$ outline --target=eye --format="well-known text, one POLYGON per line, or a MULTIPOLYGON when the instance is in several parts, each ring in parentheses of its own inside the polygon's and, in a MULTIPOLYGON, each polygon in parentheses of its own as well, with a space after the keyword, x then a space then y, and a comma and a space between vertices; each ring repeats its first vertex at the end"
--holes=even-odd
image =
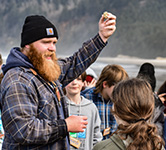
POLYGON ((49 43, 49 41, 45 40, 43 40, 42 43, 49 43))
POLYGON ((77 78, 78 81, 79 79, 79 81, 83 79, 79 78, 77 78))

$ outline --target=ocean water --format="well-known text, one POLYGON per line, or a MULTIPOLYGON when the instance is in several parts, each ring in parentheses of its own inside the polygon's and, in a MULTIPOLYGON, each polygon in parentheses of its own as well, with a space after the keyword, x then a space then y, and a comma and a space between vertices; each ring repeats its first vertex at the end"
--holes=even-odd
MULTIPOLYGON (((104 62, 99 60, 98 60, 90 66, 95 72, 97 75, 98 76, 99 76, 102 70, 106 65, 111 64, 117 64, 122 66, 127 72, 130 78, 135 77, 136 77, 139 71, 140 66, 145 62, 151 62, 147 60, 145 61, 140 63, 136 63, 136 62, 126 64, 126 62, 120 62, 120 64, 117 60, 116 62, 108 61, 106 62, 105 60, 104 62)), ((154 65, 155 69, 156 85, 156 90, 155 88, 156 92, 158 89, 166 79, 166 64, 164 67, 162 62, 160 63, 162 63, 160 66, 159 64, 155 65, 154 61, 152 64, 154 65)))
MULTIPOLYGON (((136 77, 138 73, 140 67, 143 63, 148 62, 153 64, 155 68, 156 86, 156 92, 158 89, 166 79, 166 58, 152 59, 143 59, 135 57, 125 56, 120 55, 117 57, 100 57, 90 66, 96 73, 99 76, 103 68, 108 64, 117 64, 122 66, 127 72, 130 78, 135 77, 136 77)), ((59 58, 64 58, 68 56, 66 56, 60 55, 59 58)), ((4 58, 3 56, 4 64, 7 57, 6 55, 4 58)))

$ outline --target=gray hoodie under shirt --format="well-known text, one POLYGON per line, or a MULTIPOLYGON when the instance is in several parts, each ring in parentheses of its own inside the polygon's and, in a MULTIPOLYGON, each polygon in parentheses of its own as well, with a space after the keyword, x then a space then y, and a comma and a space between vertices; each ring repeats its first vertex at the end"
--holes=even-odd
MULTIPOLYGON (((71 136, 79 140, 81 143, 79 150, 92 150, 93 146, 97 143, 102 140, 102 134, 100 131, 101 120, 100 119, 98 110, 95 104, 89 100, 82 96, 81 95, 81 100, 80 104, 75 104, 74 102, 70 100, 66 97, 67 99, 68 108, 69 112, 69 116, 73 115, 82 116, 87 116, 88 120, 87 119, 88 123, 87 127, 84 132, 76 133, 70 133, 71 136)), ((70 149, 72 150, 77 149, 72 146, 70 146, 70 149)))

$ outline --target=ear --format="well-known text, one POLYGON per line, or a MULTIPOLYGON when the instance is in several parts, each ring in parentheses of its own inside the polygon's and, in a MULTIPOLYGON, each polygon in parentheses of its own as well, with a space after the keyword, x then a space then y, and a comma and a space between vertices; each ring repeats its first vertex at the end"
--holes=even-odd
POLYGON ((23 49, 22 48, 22 53, 27 56, 27 54, 30 48, 30 45, 25 45, 23 49))
POLYGON ((103 81, 103 88, 106 88, 107 86, 107 81, 103 81))
POLYGON ((25 48, 29 49, 30 47, 30 45, 25 45, 25 48))

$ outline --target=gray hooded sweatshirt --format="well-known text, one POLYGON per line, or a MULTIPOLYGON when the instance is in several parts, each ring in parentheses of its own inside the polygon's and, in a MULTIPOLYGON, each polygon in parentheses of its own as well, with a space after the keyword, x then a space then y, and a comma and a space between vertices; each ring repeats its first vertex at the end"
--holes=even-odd
MULTIPOLYGON (((102 134, 100 131, 100 127, 101 121, 100 119, 98 110, 95 104, 89 100, 81 96, 81 100, 80 104, 76 104, 67 98, 68 109, 69 111, 69 115, 87 116, 88 120, 87 119, 88 123, 87 127, 84 132, 74 133, 70 133, 70 137, 71 136, 77 139, 81 142, 79 149, 80 150, 92 150, 93 146, 98 142, 102 140, 102 134)), ((77 149, 72 146, 70 146, 70 149, 72 150, 77 149)))

